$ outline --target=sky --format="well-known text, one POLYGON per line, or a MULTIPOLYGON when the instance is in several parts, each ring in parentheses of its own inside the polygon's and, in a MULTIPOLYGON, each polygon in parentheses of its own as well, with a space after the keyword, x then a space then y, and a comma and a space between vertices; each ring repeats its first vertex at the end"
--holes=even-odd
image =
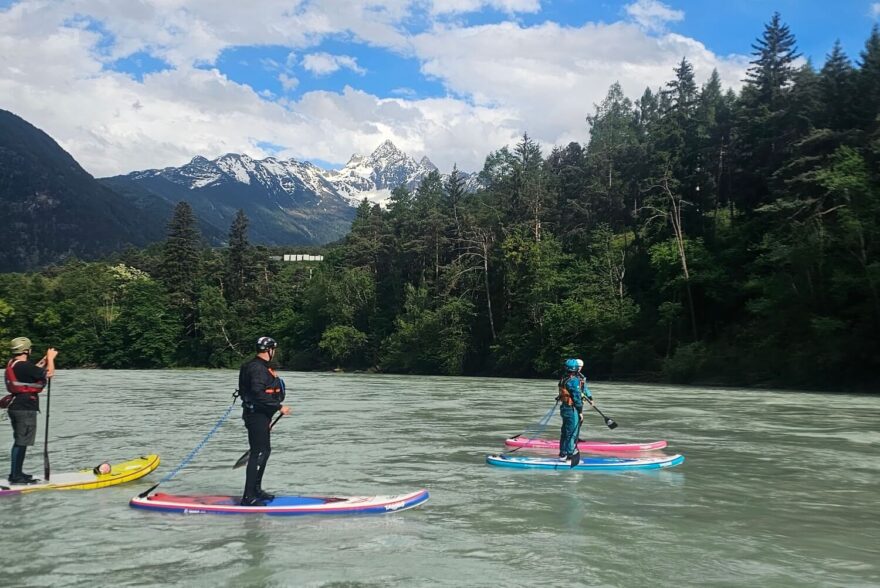
POLYGON ((230 152, 310 161, 325 167, 342 167, 353 154, 368 154, 387 139, 417 159, 426 155, 442 170, 480 171, 487 155, 529 134, 547 153, 555 146, 589 141, 587 119, 615 81, 632 100, 667 83, 683 56, 693 64, 700 83, 716 68, 725 86, 740 89, 755 41, 775 10, 794 33, 803 56, 820 68, 836 39, 855 62, 874 25, 880 22, 880 2, 871 0, 730 0, 721 3, 696 0, 275 0, 0 0, 0 105, 48 133, 92 174, 98 177, 184 164, 197 155, 213 158, 230 152))

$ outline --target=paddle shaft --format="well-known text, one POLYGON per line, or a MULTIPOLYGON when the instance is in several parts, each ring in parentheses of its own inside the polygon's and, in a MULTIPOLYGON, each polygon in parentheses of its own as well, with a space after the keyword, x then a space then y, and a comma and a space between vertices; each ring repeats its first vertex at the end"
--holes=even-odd
POLYGON ((571 458, 570 468, 576 467, 580 462, 581 458, 580 451, 577 445, 580 432, 583 421, 583 416, 581 412, 578 415, 579 418, 578 423, 574 437, 575 441, 574 442, 575 453, 571 458))
POLYGON ((608 417, 593 403, 589 402, 592 408, 597 411, 604 420, 606 425, 611 429, 615 429, 618 425, 612 418, 608 417))
MULTIPOLYGON (((235 469, 240 467, 246 464, 249 458, 250 454, 250 448, 237 460, 233 467, 235 469)), ((274 428, 275 424, 280 420, 284 413, 279 413, 277 417, 270 423, 269 430, 270 431, 274 428)))
POLYGON ((47 384, 46 407, 44 441, 43 453, 44 463, 44 478, 47 483, 50 479, 50 464, 48 451, 49 431, 50 404, 51 394, 51 378, 49 378, 47 384))

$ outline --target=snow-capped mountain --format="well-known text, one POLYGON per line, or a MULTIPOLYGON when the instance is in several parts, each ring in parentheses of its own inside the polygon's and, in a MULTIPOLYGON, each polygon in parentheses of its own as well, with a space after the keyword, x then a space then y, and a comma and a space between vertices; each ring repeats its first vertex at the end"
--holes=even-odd
POLYGON ((390 195, 391 190, 402 185, 411 190, 416 189, 424 177, 433 171, 437 171, 437 167, 425 156, 419 162, 398 149, 390 140, 386 140, 370 156, 353 155, 342 170, 326 170, 324 177, 334 185, 339 193, 355 205, 365 198, 382 204, 390 195))
MULTIPOLYGON (((199 218, 217 227, 228 227, 239 208, 251 219, 250 236, 255 242, 269 244, 323 244, 346 235, 357 205, 365 198, 384 205, 393 189, 402 185, 413 191, 428 174, 438 169, 426 156, 418 161, 401 151, 387 140, 368 156, 354 155, 343 169, 324 170, 308 162, 301 162, 294 159, 282 160, 271 157, 258 161, 246 155, 228 154, 213 160, 198 156, 183 166, 141 171, 102 180, 113 189, 135 195, 149 193, 171 202, 184 200, 190 203, 199 218)), ((476 175, 466 175, 466 186, 471 186, 476 175)))
POLYGON ((241 184, 253 187, 260 186, 281 205, 288 204, 317 204, 326 199, 339 201, 339 195, 335 187, 324 178, 324 171, 308 162, 300 162, 293 159, 282 161, 271 157, 263 160, 255 160, 246 155, 227 154, 212 161, 198 155, 185 166, 135 172, 127 176, 134 180, 143 180, 159 177, 192 190, 217 187, 227 184, 241 184))

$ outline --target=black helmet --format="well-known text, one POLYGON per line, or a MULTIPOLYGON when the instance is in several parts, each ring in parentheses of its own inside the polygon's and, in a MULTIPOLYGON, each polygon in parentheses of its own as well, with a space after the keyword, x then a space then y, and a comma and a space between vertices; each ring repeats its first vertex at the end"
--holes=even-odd
POLYGON ((277 344, 275 340, 269 337, 264 337, 259 338, 256 343, 257 350, 262 352, 267 350, 276 348, 277 344))

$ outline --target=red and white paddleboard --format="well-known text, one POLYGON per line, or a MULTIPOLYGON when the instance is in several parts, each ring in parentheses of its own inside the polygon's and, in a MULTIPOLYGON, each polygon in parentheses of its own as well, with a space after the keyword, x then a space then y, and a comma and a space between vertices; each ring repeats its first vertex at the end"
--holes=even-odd
POLYGON ((176 495, 157 493, 142 498, 138 496, 131 499, 130 506, 136 508, 186 514, 259 514, 282 515, 345 515, 378 514, 397 512, 413 508, 427 501, 429 497, 428 491, 423 489, 409 494, 386 496, 341 497, 331 496, 278 496, 264 506, 240 506, 238 496, 198 495, 176 495))

